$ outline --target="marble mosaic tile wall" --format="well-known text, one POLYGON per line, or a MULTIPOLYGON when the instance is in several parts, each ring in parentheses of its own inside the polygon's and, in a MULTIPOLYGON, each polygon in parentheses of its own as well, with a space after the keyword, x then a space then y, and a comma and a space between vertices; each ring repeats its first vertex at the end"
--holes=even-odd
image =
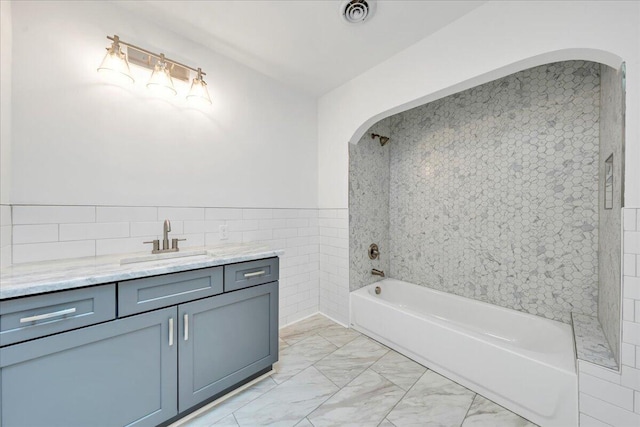
POLYGON ((171 237, 186 238, 181 244, 183 248, 239 242, 264 242, 276 249, 283 249, 285 253, 280 262, 280 325, 285 325, 317 312, 319 297, 319 209, 271 209, 195 207, 75 206, 23 206, 9 206, 12 216, 12 251, 14 264, 59 259, 147 251, 152 248, 142 242, 161 237, 163 220, 170 219, 172 227, 171 237), (229 240, 220 240, 219 227, 225 223, 229 230, 229 240))
POLYGON ((623 145, 622 141, 624 128, 623 117, 623 103, 622 76, 618 71, 602 64, 601 69, 600 131, 599 175, 600 179, 599 194, 599 230, 598 243, 600 255, 598 269, 599 282, 598 297, 598 318, 616 361, 620 361, 620 315, 621 293, 621 221, 622 169, 623 145), (604 209, 604 196, 605 160, 613 153, 613 209, 604 209))
POLYGON ((596 315, 598 278, 598 184, 600 69, 598 64, 579 61, 567 61, 533 68, 413 109, 391 117, 390 166, 390 275, 395 278, 569 323, 571 311, 596 315))
POLYGON ((386 119, 377 123, 365 133, 357 145, 350 144, 349 151, 349 232, 350 244, 349 248, 350 268, 349 275, 350 291, 383 279, 370 273, 373 268, 388 272, 390 267, 389 210, 389 191, 390 171, 389 167, 390 153, 389 142, 385 147, 381 146, 378 139, 372 139, 370 135, 374 133, 385 136, 390 136, 390 119, 386 119), (368 249, 371 243, 375 243, 379 246, 380 254, 379 259, 371 260, 368 255, 368 249))

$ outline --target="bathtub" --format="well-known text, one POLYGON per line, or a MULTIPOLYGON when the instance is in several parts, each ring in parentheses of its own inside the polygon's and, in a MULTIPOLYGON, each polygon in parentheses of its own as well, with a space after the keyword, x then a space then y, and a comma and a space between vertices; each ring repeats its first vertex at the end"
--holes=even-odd
POLYGON ((541 426, 578 426, 578 398, 573 336, 570 325, 513 310, 438 291, 393 279, 386 279, 350 293, 350 324, 357 330, 541 426), (376 295, 375 286, 381 287, 381 293, 376 295))

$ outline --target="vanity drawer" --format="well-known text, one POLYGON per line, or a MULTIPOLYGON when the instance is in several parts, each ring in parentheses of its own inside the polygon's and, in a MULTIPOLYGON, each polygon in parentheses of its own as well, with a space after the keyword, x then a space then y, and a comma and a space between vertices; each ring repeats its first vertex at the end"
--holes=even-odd
POLYGON ((225 279, 224 288, 225 292, 232 291, 278 280, 279 272, 279 257, 271 258, 234 264, 225 266, 225 279))
POLYGON ((0 302, 0 346, 8 345, 94 324, 114 319, 116 313, 115 309, 116 305, 115 284, 104 285, 8 300, 0 302))
POLYGON ((182 303, 222 293, 223 289, 223 266, 210 268, 202 269, 132 280, 118 283, 118 318, 182 303))

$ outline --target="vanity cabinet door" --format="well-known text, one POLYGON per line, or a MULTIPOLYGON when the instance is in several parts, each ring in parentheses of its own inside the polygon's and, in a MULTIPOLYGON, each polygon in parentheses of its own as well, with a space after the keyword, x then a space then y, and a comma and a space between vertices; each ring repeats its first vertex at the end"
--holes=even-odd
POLYGON ((179 411, 181 412, 219 393, 270 366, 277 361, 278 349, 278 281, 180 305, 178 311, 180 323, 179 332, 179 411))
POLYGON ((0 387, 1 399, 0 424, 5 427, 26 426, 70 427, 75 426, 153 426, 177 415, 177 308, 173 307, 2 348, 0 352, 0 387))

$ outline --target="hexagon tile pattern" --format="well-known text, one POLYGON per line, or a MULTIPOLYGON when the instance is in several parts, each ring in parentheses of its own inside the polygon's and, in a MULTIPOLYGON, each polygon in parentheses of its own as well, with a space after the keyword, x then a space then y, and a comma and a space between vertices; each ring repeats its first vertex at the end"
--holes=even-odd
POLYGON ((390 276, 402 280, 569 323, 571 311, 597 316, 598 185, 600 68, 598 64, 581 61, 567 61, 529 69, 413 109, 391 117, 389 210, 390 214, 390 276))

